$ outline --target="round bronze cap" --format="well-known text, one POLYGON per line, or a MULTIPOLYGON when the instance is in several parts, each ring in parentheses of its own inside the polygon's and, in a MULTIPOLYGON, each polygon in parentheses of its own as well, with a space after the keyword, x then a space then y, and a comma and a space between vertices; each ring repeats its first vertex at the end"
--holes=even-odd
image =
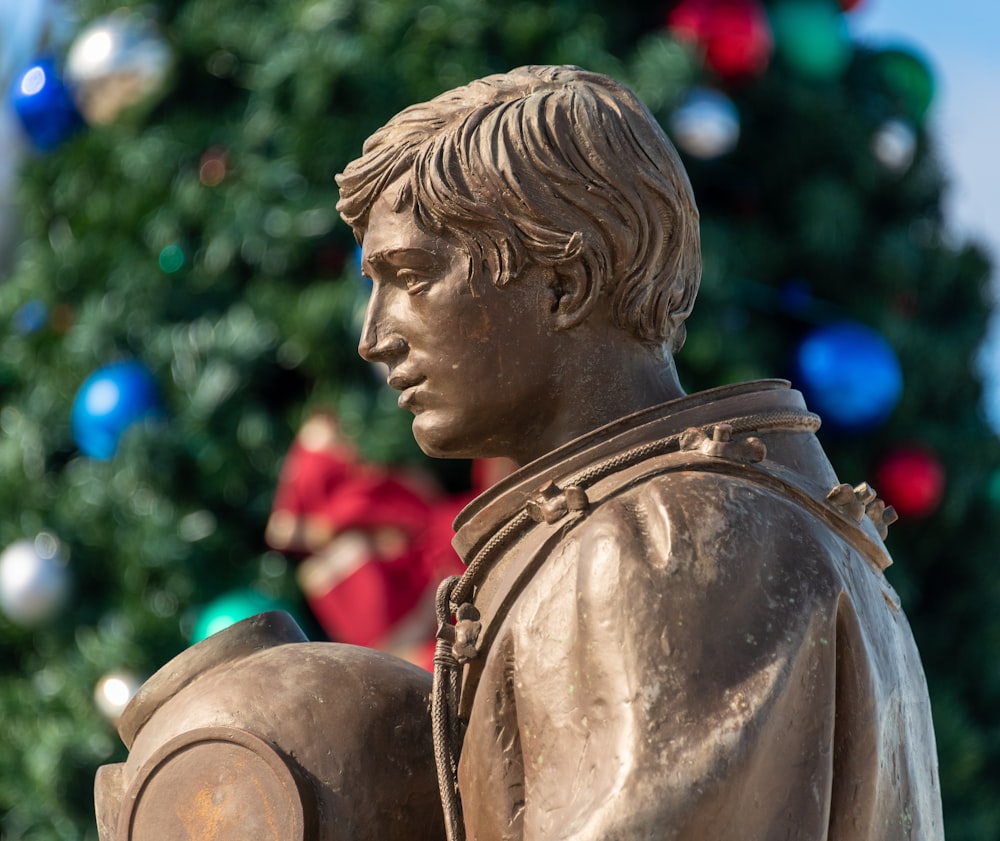
POLYGON ((140 688, 123 712, 117 724, 119 734, 126 747, 130 749, 138 733, 160 706, 196 679, 210 671, 246 657, 261 650, 290 643, 306 642, 307 638, 292 617, 282 610, 259 614, 239 622, 205 639, 182 652, 151 676, 140 688))

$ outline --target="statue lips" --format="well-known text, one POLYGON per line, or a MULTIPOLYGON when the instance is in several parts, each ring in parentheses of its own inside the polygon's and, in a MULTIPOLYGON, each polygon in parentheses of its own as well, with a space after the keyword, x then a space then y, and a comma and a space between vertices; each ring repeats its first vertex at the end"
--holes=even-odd
POLYGON ((416 388, 427 379, 422 375, 414 375, 392 371, 387 380, 387 384, 393 389, 401 392, 398 401, 398 407, 415 413, 419 411, 416 388))

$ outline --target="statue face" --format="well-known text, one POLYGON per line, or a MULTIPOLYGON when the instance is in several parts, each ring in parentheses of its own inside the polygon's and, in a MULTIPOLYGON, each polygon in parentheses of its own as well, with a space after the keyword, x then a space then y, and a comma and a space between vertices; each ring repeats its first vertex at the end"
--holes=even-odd
POLYGON ((398 405, 414 414, 413 431, 418 444, 429 455, 444 457, 507 456, 521 463, 534 449, 552 419, 550 394, 558 337, 547 325, 547 286, 531 271, 500 290, 488 278, 470 277, 470 258, 456 241, 429 235, 418 228, 410 208, 394 209, 391 197, 396 194, 391 186, 372 207, 362 246, 362 265, 373 284, 358 352, 367 360, 389 366, 388 385, 401 392, 398 405))

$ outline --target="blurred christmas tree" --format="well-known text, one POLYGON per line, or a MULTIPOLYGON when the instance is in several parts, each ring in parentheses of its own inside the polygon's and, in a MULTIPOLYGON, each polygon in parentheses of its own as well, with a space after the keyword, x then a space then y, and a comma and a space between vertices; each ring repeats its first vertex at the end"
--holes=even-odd
MULTIPOLYGON (((687 160, 702 211, 706 276, 679 365, 688 390, 761 376, 790 376, 827 420, 821 434, 844 481, 868 479, 901 514, 888 539, 897 564, 888 572, 904 600, 925 659, 937 724, 948 836, 952 841, 1000 837, 1000 732, 995 718, 1000 678, 993 653, 1000 642, 1000 588, 991 572, 1000 489, 1000 446, 983 421, 973 360, 986 325, 988 266, 980 250, 951 241, 941 212, 944 181, 924 119, 933 98, 933 76, 912 49, 855 45, 846 32, 851 3, 826 0, 703 0, 656 4, 582 0, 491 4, 452 0, 164 0, 154 21, 146 4, 83 0, 75 39, 51 44, 50 61, 16 76, 9 96, 39 152, 25 169, 19 199, 22 240, 11 276, 0 282, 0 549, 0 735, 0 833, 4 839, 96 839, 91 798, 94 768, 121 755, 110 719, 137 682, 188 644, 209 606, 252 610, 285 602, 304 614, 287 560, 266 548, 264 530, 283 455, 311 410, 331 407, 367 457, 380 462, 419 462, 404 414, 354 353, 364 295, 348 230, 336 218, 333 174, 358 153, 363 138, 399 108, 476 77, 523 63, 577 63, 632 84, 667 127, 687 160)), ((462 471, 436 464, 441 481, 455 483, 462 471)))

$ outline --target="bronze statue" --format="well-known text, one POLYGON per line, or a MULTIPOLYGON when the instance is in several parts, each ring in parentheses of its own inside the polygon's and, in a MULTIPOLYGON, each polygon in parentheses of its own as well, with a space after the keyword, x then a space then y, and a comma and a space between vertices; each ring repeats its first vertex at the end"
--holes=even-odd
MULTIPOLYGON (((820 423, 785 381, 745 383, 685 396, 673 367, 700 278, 698 216, 691 189, 675 151, 648 111, 622 86, 603 76, 568 67, 527 67, 483 79, 403 111, 367 140, 361 157, 341 174, 339 211, 355 230, 373 288, 359 348, 364 358, 385 363, 421 448, 435 457, 511 457, 521 468, 471 504, 457 519, 455 545, 468 564, 465 574, 442 583, 432 708, 434 751, 449 840, 621 839, 898 841, 942 838, 935 751, 925 681, 908 625, 883 570, 891 562, 882 542, 893 515, 866 484, 848 485, 837 479, 814 434, 820 423)), ((420 738, 411 738, 395 759, 425 774, 420 738)), ((341 726, 332 717, 319 737, 338 750, 341 726)), ((284 752, 280 728, 267 736, 284 752)))

